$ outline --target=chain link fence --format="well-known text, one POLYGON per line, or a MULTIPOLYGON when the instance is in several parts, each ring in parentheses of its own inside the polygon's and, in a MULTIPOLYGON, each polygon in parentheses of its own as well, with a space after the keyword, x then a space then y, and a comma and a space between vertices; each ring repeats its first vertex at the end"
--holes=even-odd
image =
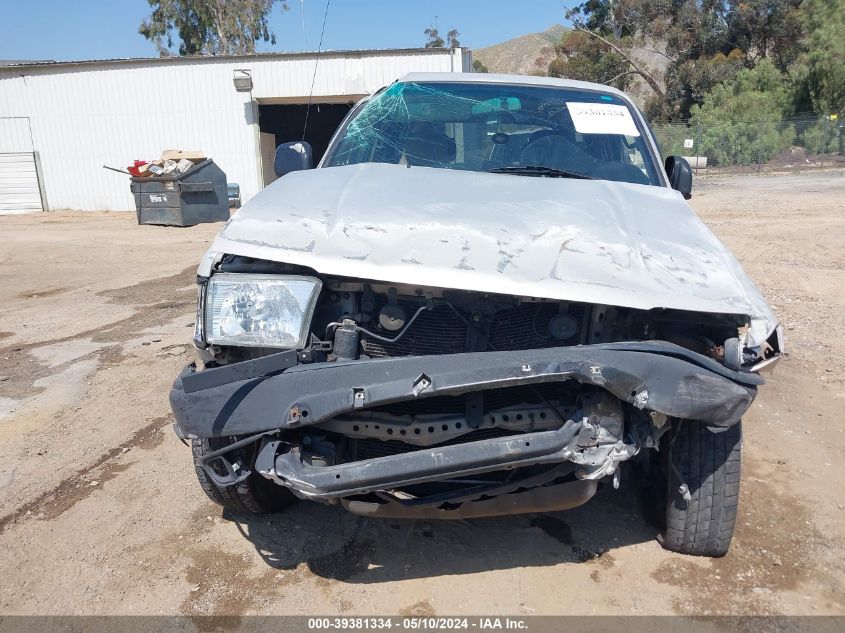
POLYGON ((775 121, 759 120, 729 120, 712 123, 693 121, 654 124, 653 128, 664 156, 679 155, 686 156, 694 169, 750 166, 760 169, 764 166, 795 166, 799 164, 820 166, 845 164, 845 118, 841 115, 826 115, 809 114, 795 116, 775 121))

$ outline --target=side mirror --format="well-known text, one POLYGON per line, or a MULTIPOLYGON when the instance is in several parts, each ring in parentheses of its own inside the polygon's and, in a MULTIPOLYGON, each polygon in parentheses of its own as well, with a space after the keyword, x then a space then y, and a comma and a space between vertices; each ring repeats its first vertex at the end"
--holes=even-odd
POLYGON ((668 156, 665 161, 665 170, 669 180, 670 186, 681 193, 685 199, 691 199, 692 181, 692 170, 687 160, 680 156, 668 156))
POLYGON ((304 141, 297 141, 280 144, 276 149, 274 161, 274 170, 277 176, 281 177, 290 172, 309 169, 313 167, 312 149, 310 144, 304 141))

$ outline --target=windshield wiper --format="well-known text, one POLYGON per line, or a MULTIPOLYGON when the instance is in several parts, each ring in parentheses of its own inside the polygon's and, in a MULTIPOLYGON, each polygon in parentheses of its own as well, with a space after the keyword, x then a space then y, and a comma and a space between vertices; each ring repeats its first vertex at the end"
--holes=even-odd
POLYGON ((574 172, 556 169, 543 166, 510 166, 489 169, 489 173, 497 173, 544 177, 553 177, 582 179, 595 179, 590 176, 574 172))

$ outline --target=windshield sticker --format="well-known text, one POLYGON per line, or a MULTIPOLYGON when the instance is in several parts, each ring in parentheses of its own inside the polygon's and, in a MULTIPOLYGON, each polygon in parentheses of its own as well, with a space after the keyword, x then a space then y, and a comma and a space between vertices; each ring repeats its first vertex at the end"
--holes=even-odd
POLYGON ((594 103, 568 102, 567 107, 572 119, 576 131, 582 134, 615 134, 627 136, 640 136, 630 112, 627 106, 607 103, 594 103))

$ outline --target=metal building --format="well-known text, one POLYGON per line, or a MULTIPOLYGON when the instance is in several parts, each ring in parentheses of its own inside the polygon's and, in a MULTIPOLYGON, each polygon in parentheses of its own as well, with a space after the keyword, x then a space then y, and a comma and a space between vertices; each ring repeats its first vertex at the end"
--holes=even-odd
POLYGON ((201 150, 221 166, 231 183, 239 183, 244 202, 273 179, 272 158, 277 142, 302 139, 308 97, 312 94, 306 136, 319 158, 341 119, 355 101, 409 72, 469 72, 472 54, 466 49, 407 49, 389 50, 203 57, 181 57, 74 62, 25 63, 0 66, 0 213, 43 209, 134 210, 128 177, 103 169, 103 165, 124 168, 135 159, 153 160, 165 149, 201 150))

